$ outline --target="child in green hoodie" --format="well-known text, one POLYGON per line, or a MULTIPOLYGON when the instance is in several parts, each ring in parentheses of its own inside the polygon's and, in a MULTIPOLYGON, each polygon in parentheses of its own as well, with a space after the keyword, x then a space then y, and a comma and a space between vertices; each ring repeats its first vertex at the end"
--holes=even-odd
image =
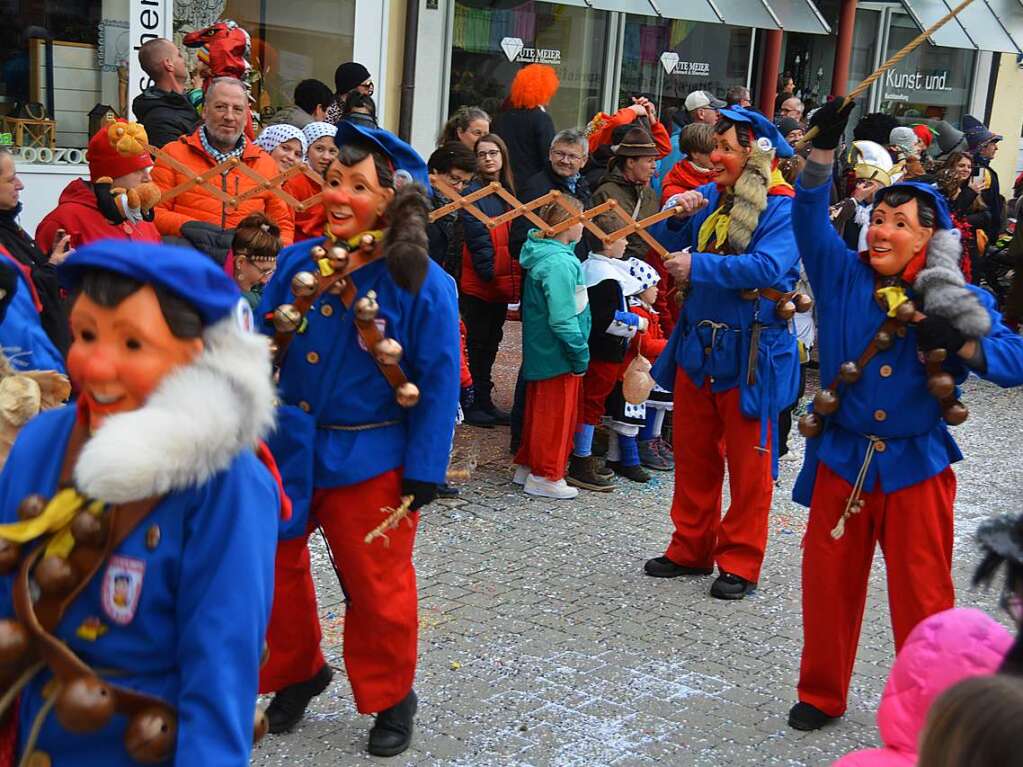
MULTIPOLYGON (((521 445, 515 457, 515 482, 524 485, 526 494, 557 499, 574 498, 579 490, 568 485, 564 478, 576 422, 581 383, 589 364, 588 340, 591 322, 586 287, 574 248, 582 236, 583 224, 576 223, 549 237, 536 228, 530 232, 520 254, 520 263, 526 274, 523 284, 521 303, 522 314, 523 376, 526 381, 526 406, 521 445)), ((583 209, 580 200, 563 194, 538 212, 548 227, 555 227, 583 209)))

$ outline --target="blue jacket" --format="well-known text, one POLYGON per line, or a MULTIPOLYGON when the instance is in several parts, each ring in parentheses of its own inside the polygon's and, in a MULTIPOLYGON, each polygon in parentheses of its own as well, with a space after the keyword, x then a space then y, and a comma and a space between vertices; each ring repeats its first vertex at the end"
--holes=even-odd
MULTIPOLYGON (((487 282, 493 281, 495 274, 495 261, 494 246, 491 236, 491 230, 476 218, 463 209, 457 213, 464 232, 464 243, 469 252, 473 269, 482 281, 487 282)), ((508 206, 498 194, 492 194, 478 200, 474 203, 479 210, 491 218, 499 217, 508 210, 508 206)), ((479 181, 475 181, 462 192, 463 196, 476 192, 485 184, 479 181)))
POLYGON ((765 299, 746 301, 739 295, 743 289, 772 287, 780 291, 792 290, 798 275, 798 257, 791 229, 791 198, 781 195, 770 195, 746 254, 723 255, 696 252, 699 227, 718 206, 720 195, 714 183, 698 188, 710 203, 694 215, 681 220, 672 218, 651 228, 653 234, 670 252, 692 247, 691 291, 683 303, 682 312, 666 347, 654 367, 653 376, 661 387, 673 390, 676 367, 683 369, 697 388, 709 377, 712 390, 718 393, 740 385, 743 414, 761 419, 764 426, 795 401, 798 389, 799 359, 795 335, 789 325, 775 316, 775 304, 765 299), (754 318, 763 325, 757 353, 756 381, 752 386, 746 383, 754 318))
MULTIPOLYGON (((319 298, 307 314, 308 328, 293 337, 280 371, 279 386, 282 401, 310 414, 309 437, 302 460, 293 453, 279 463, 290 496, 294 475, 290 467, 312 466, 311 480, 316 489, 354 485, 402 466, 404 477, 437 484, 445 480, 459 396, 460 344, 456 290, 453 279, 430 260, 425 280, 415 295, 395 285, 385 259, 376 260, 351 274, 359 297, 374 289, 381 309, 377 321, 383 325, 383 334, 398 341, 404 350, 400 364, 410 381, 418 386, 422 395, 418 405, 407 409, 397 405, 394 392, 370 354, 362 347, 352 312, 346 311, 338 296, 328 295, 319 298), (372 424, 387 424, 360 430, 338 430, 331 426, 363 426, 372 424)), ((325 241, 321 238, 301 242, 280 252, 273 278, 265 288, 259 312, 265 333, 274 333, 268 316, 278 305, 294 301, 290 286, 294 273, 314 269, 309 249, 325 241)), ((304 527, 301 510, 296 508, 291 527, 304 527)), ((276 457, 280 452, 273 438, 268 442, 276 457)), ((290 417, 301 415, 299 410, 290 408, 290 417)))
POLYGON ((40 314, 33 301, 33 293, 21 270, 17 268, 17 288, 10 302, 0 327, 0 346, 9 358, 15 370, 54 370, 62 373, 66 372, 62 356, 45 331, 41 323, 40 314))
MULTIPOLYGON (((863 463, 870 435, 882 438, 885 448, 876 452, 869 465, 864 487, 871 491, 879 484, 883 492, 891 493, 934 476, 963 457, 942 418, 939 402, 927 392, 925 367, 919 360, 915 329, 908 327, 905 337, 896 337, 891 349, 878 352, 866 366, 858 383, 839 387, 840 408, 826 419, 826 428, 819 437, 807 440, 806 458, 794 491, 794 500, 809 507, 819 460, 853 485, 863 463)), ((875 301, 875 271, 844 244, 829 222, 830 183, 811 189, 799 185, 793 209, 793 230, 815 296, 820 359, 820 378, 825 386, 835 379, 841 363, 859 358, 884 321, 885 315, 875 301)), ((973 288, 992 316, 992 331, 980 341, 987 364, 983 377, 1005 387, 1023 384, 1023 339, 1006 329, 986 292, 973 288)), ((971 371, 959 358, 946 362, 946 368, 961 384, 971 371)))
MULTIPOLYGON (((160 764, 245 766, 249 764, 259 667, 272 599, 278 496, 271 476, 250 450, 237 456, 230 467, 200 486, 168 494, 124 541, 67 610, 54 634, 94 669, 117 669, 109 681, 161 697, 176 708, 179 723, 174 758, 160 764), (113 620, 108 609, 114 573, 127 566, 140 580, 137 602, 113 620), (97 619, 106 630, 94 639, 84 638, 79 628, 97 619), (159 544, 152 550, 147 545, 147 532, 154 524, 159 526, 159 544)), ((29 422, 18 436, 0 478, 0 522, 17 522, 17 504, 31 492, 50 496, 56 491, 63 455, 76 415, 73 405, 43 413, 29 422)), ((122 743, 127 719, 117 715, 99 732, 79 736, 66 731, 51 712, 46 719, 36 747, 50 756, 54 767, 136 767, 122 743)), ((42 703, 41 688, 50 676, 39 674, 22 694, 19 725, 22 744, 42 703)), ((12 616, 12 576, 0 577, 0 617, 12 616)))

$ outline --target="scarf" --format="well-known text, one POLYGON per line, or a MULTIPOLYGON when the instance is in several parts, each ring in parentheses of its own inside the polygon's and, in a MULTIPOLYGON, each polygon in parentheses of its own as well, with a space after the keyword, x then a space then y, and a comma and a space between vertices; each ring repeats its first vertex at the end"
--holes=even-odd
MULTIPOLYGON (((244 134, 240 137, 235 148, 228 152, 222 152, 214 147, 209 141, 207 135, 206 128, 204 125, 199 132, 199 137, 204 149, 209 156, 214 159, 216 165, 234 157, 241 157, 246 147, 246 139, 244 134)), ((225 174, 230 171, 224 171, 225 174)))

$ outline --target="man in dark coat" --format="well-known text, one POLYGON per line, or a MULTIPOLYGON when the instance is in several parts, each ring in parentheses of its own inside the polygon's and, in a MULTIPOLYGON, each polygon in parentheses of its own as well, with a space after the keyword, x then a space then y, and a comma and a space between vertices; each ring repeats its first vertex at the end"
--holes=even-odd
POLYGON ((200 122, 198 114, 184 93, 188 75, 185 61, 179 49, 170 40, 159 38, 144 43, 139 49, 139 60, 142 67, 153 83, 136 97, 132 104, 132 110, 137 120, 144 125, 150 143, 159 148, 183 135, 190 134, 200 122))
MULTIPOLYGON (((617 201, 619 210, 624 214, 638 221, 657 213, 660 207, 656 194, 649 183, 656 171, 659 152, 650 134, 641 128, 633 127, 627 132, 620 142, 613 147, 613 156, 603 180, 594 192, 591 207, 612 199, 617 201)), ((633 257, 644 261, 649 247, 637 233, 627 237, 628 243, 624 258, 633 257)))
POLYGON ((985 125, 971 115, 964 115, 962 122, 963 132, 973 159, 975 169, 982 168, 980 176, 983 189, 981 196, 990 213, 990 223, 986 228, 989 240, 992 241, 998 237, 1003 223, 1005 203, 1001 195, 998 175, 991 166, 991 162, 998 150, 998 145, 1003 137, 990 131, 985 125))
MULTIPOLYGON (((531 176, 519 187, 517 197, 523 202, 529 202, 555 190, 574 196, 582 202, 584 209, 590 208, 590 186, 581 171, 587 161, 588 143, 585 135, 578 130, 566 129, 556 134, 551 144, 547 162, 542 169, 531 176)), ((510 247, 513 256, 517 257, 530 229, 535 226, 527 217, 518 217, 511 226, 510 247)), ((576 245, 576 252, 581 260, 585 260, 587 249, 583 240, 576 245)))

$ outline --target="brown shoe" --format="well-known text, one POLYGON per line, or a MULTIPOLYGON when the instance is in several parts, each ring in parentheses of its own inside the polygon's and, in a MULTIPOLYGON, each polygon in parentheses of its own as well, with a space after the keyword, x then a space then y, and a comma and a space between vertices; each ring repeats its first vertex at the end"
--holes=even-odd
POLYGON ((582 457, 572 454, 566 478, 567 483, 573 486, 598 492, 611 492, 616 484, 610 479, 598 473, 599 460, 593 456, 582 457))

